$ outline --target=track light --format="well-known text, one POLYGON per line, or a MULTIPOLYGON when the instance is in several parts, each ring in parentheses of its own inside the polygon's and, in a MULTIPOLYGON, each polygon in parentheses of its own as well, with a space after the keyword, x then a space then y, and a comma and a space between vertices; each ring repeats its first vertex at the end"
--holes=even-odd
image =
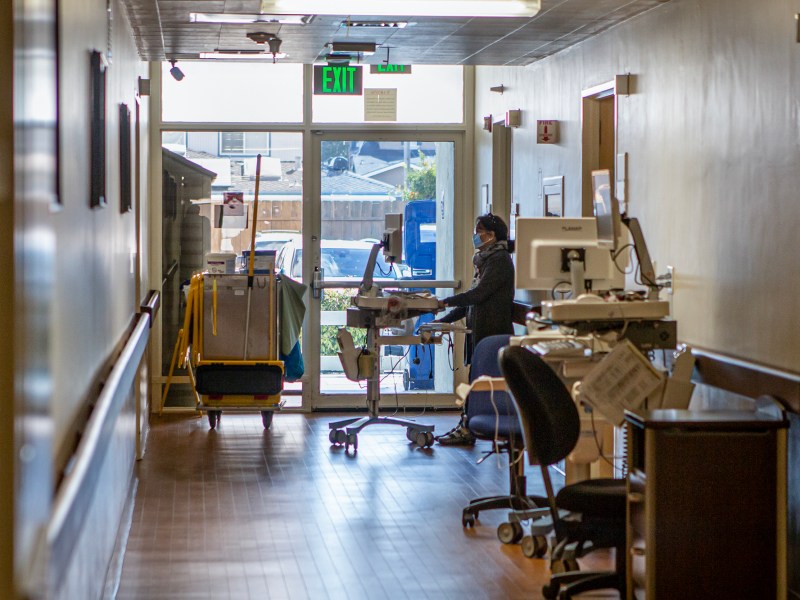
POLYGON ((180 68, 176 66, 176 60, 170 60, 172 67, 169 72, 176 81, 180 81, 184 79, 185 75, 180 68))

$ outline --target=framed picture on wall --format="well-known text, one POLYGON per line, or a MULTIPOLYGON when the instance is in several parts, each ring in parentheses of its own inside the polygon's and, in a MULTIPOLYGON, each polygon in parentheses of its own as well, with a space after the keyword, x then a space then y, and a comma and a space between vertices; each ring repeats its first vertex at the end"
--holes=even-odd
POLYGON ((106 146, 105 142, 106 132, 106 75, 107 63, 102 52, 94 49, 90 56, 91 107, 90 122, 90 208, 104 207, 107 203, 105 170, 106 164, 106 146))
POLYGON ((131 163, 132 159, 131 138, 131 113, 128 107, 125 103, 119 103, 119 142, 120 146, 119 150, 120 164, 119 168, 120 184, 120 211, 123 213, 130 211, 132 207, 132 167, 131 163))
POLYGON ((542 196, 544 200, 543 215, 547 217, 564 217, 564 176, 545 177, 542 181, 542 196))

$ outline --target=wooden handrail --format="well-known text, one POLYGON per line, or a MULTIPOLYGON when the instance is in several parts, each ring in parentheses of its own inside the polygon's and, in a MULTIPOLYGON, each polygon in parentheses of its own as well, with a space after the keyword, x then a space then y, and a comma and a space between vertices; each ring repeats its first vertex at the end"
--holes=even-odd
POLYGON ((772 396, 787 409, 795 413, 800 413, 800 375, 765 366, 706 350, 693 348, 691 353, 696 357, 695 369, 692 377, 693 381, 751 398, 756 398, 767 395, 772 396))

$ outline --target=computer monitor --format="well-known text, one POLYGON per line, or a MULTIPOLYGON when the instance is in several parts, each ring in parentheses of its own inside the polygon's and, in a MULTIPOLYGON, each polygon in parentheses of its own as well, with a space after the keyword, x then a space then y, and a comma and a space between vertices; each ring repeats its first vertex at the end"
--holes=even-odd
POLYGON ((392 263, 402 263, 403 229, 403 213, 389 213, 384 216, 384 229, 381 242, 383 254, 386 261, 392 263))
POLYGON ((614 196, 611 188, 610 173, 609 169, 592 170, 593 201, 594 213, 597 223, 597 240, 600 247, 615 251, 620 236, 621 226, 620 214, 618 201, 614 196))
POLYGON ((521 217, 516 220, 516 285, 518 289, 551 291, 561 284, 569 284, 575 297, 589 287, 593 291, 624 288, 624 272, 614 263, 610 250, 598 246, 596 221, 593 217, 579 218, 521 217), (572 265, 571 257, 578 262, 572 265), (581 272, 576 273, 578 266, 581 272))

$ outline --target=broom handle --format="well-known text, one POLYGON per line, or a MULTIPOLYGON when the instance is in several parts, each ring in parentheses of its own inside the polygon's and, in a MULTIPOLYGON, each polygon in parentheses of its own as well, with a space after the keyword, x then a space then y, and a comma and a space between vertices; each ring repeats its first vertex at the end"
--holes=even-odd
POLYGON ((261 154, 258 154, 256 158, 256 176, 254 196, 254 205, 252 223, 251 238, 248 273, 248 286, 252 288, 252 282, 254 274, 256 229, 258 210, 261 164, 261 154))

